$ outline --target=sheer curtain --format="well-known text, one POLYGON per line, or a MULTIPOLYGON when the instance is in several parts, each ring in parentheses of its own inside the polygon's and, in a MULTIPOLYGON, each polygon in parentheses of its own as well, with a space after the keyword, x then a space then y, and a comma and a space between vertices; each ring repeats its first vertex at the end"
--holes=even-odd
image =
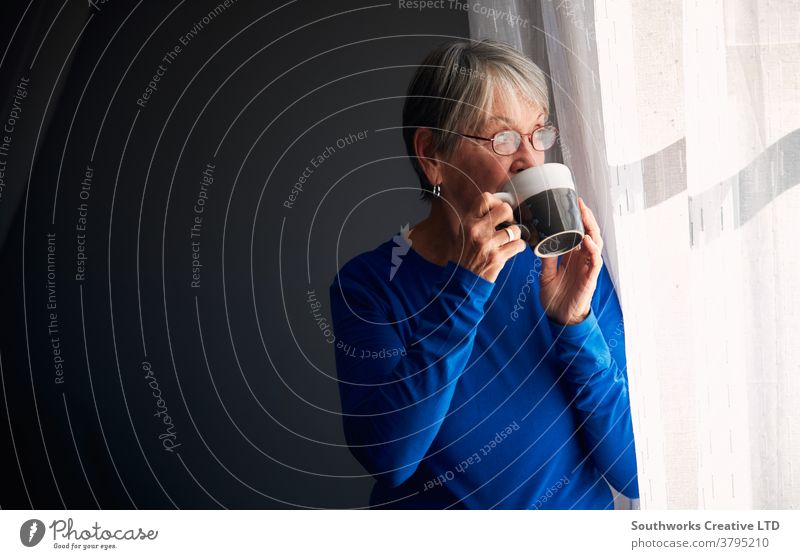
POLYGON ((615 281, 623 310, 630 389, 639 471, 641 509, 788 509, 800 506, 800 248, 800 88, 800 1, 734 0, 673 1, 487 0, 470 4, 471 35, 476 38, 491 37, 510 42, 531 56, 550 76, 554 117, 560 130, 563 162, 573 170, 579 192, 596 213, 605 238, 604 261, 615 281))

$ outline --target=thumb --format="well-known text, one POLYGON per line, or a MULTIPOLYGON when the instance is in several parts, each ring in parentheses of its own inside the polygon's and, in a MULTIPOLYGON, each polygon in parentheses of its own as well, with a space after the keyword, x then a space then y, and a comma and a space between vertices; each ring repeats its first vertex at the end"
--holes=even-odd
POLYGON ((556 275, 557 271, 558 257, 540 257, 541 262, 542 264, 541 269, 541 273, 542 277, 546 278, 550 278, 556 275))

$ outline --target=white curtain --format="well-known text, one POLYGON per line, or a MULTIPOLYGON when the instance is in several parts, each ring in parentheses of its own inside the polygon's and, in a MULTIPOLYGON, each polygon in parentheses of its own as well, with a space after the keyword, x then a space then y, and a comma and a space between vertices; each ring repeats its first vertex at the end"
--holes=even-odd
POLYGON ((614 279, 623 310, 631 400, 639 471, 641 509, 791 509, 800 507, 800 187, 800 0, 733 0, 674 1, 487 0, 470 3, 471 36, 500 38, 522 49, 550 75, 554 117, 560 130, 563 161, 574 173, 578 190, 598 216, 605 242, 604 261, 614 279))

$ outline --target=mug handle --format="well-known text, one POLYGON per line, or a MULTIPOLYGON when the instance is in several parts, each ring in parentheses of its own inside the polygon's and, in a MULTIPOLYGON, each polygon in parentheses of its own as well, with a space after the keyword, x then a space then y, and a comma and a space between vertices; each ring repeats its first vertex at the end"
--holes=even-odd
MULTIPOLYGON (((517 225, 520 229, 522 241, 528 242, 531 237, 531 233, 525 225, 515 222, 504 222, 496 226, 496 230, 500 230, 510 226, 511 225, 517 225)), ((517 202, 516 197, 509 193, 504 191, 493 193, 494 196, 507 203, 513 208, 517 208, 517 202)))
POLYGON ((507 203, 513 208, 515 208, 517 204, 517 200, 512 194, 507 192, 502 191, 500 192, 496 192, 492 194, 498 198, 502 201, 507 203))

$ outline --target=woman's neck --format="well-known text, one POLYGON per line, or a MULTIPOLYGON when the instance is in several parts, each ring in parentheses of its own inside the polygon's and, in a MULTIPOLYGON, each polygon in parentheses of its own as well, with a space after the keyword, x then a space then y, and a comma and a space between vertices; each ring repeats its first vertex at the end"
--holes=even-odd
POLYGON ((408 237, 414 250, 425 259, 440 266, 445 266, 453 257, 453 251, 458 249, 454 245, 454 238, 461 239, 460 227, 452 225, 449 213, 440 199, 434 199, 431 204, 431 209, 428 217, 416 224, 409 232, 408 237), (454 229, 457 231, 454 236, 454 229))

